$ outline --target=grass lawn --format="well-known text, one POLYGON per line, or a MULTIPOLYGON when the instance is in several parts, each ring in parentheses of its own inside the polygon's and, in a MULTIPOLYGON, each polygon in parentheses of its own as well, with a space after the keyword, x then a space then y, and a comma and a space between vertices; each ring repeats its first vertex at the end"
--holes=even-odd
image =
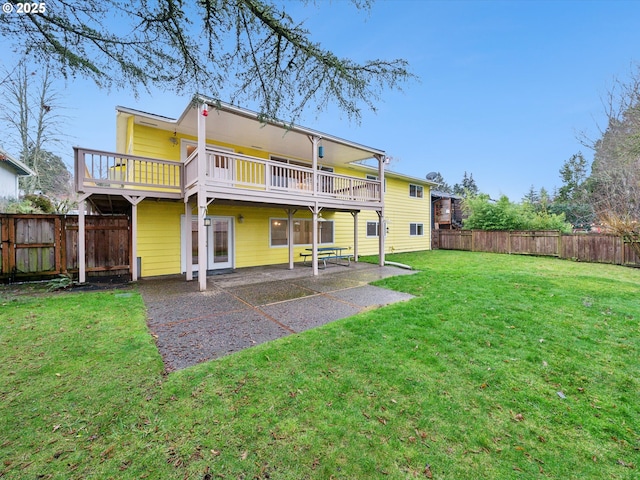
POLYGON ((437 251, 395 255, 388 259, 418 267, 420 274, 387 279, 378 284, 418 296, 414 300, 375 310, 165 376, 161 359, 146 328, 143 302, 135 289, 127 292, 72 293, 13 296, 0 289, 0 479, 138 478, 163 479, 324 479, 405 478, 472 479, 546 478, 561 479, 640 479, 640 271, 623 267, 574 263, 555 259, 459 252, 437 251))

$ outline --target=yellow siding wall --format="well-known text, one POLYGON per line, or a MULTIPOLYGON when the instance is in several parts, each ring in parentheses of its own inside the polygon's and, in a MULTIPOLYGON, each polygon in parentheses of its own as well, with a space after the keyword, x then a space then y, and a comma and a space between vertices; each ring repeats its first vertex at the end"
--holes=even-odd
POLYGON ((184 202, 170 202, 166 201, 158 202, 154 200, 145 200, 138 205, 137 254, 141 259, 141 276, 144 277, 180 273, 180 217, 184 212, 184 202))
MULTIPOLYGON (((180 260, 181 256, 181 217, 184 213, 184 203, 163 201, 145 200, 138 206, 138 255, 142 260, 141 277, 182 273, 180 260)), ((235 242, 235 268, 252 266, 288 263, 288 247, 270 247, 270 219, 275 218, 287 219, 287 214, 284 209, 274 208, 217 206, 213 204, 209 207, 208 215, 233 217, 235 242), (237 220, 241 214, 243 218, 242 224, 237 220)), ((388 231, 385 241, 386 254, 430 249, 430 241, 428 189, 425 187, 425 197, 421 199, 410 198, 407 181, 388 178, 386 195, 387 203, 386 216, 388 231), (409 236, 409 226, 411 222, 424 224, 424 236, 409 236)), ((353 216, 348 212, 323 212, 323 218, 334 221, 334 245, 347 248, 344 253, 354 253, 353 216)), ((362 211, 358 216, 358 242, 360 255, 378 255, 378 237, 366 237, 366 222, 379 220, 375 212, 362 211)), ((300 254, 309 246, 301 245, 294 248, 294 261, 300 262, 300 254)), ((311 218, 311 214, 300 208, 293 218, 311 218)))
MULTIPOLYGON (((181 218, 184 213, 184 202, 145 200, 138 207, 137 254, 142 260, 141 277, 181 273, 181 218)), ((385 240, 387 253, 430 249, 430 194, 428 186, 424 185, 424 198, 413 198, 409 196, 409 180, 387 176, 385 198, 388 233, 385 240), (424 224, 424 236, 409 236, 409 226, 411 222, 424 224)), ((288 263, 288 247, 270 247, 270 218, 288 218, 284 208, 236 207, 217 206, 213 203, 207 214, 234 217, 235 249, 234 255, 236 268, 252 266, 288 263), (243 223, 238 222, 239 215, 243 215, 243 223)), ((174 133, 128 122, 126 145, 131 145, 133 154, 180 162, 180 144, 174 145, 169 139, 174 133)), ((353 216, 349 213, 324 211, 323 218, 334 221, 334 245, 348 248, 344 253, 354 253, 353 216)), ((376 255, 378 251, 378 237, 366 237, 366 221, 379 221, 376 212, 362 211, 358 216, 359 255, 376 255)), ((240 148, 217 142, 208 143, 233 148, 236 152, 261 158, 268 158, 268 153, 248 148, 240 148)), ((366 172, 350 168, 346 169, 335 169, 337 173, 365 178, 366 172)), ((294 218, 311 218, 310 212, 300 207, 294 218)), ((296 246, 294 260, 301 261, 299 254, 309 246, 296 246)), ((195 141, 194 137, 178 135, 178 139, 184 138, 195 141)))
POLYGON ((387 181, 387 189, 385 195, 385 215, 387 223, 388 232, 385 242, 386 253, 395 253, 430 249, 430 188, 423 184, 423 198, 410 197, 409 192, 410 182, 404 179, 389 177, 387 181), (410 236, 410 223, 423 223, 423 236, 410 236))
MULTIPOLYGON (((174 136, 173 132, 171 132, 144 125, 132 124, 128 125, 128 135, 133 135, 132 141, 126 141, 132 148, 132 152, 124 152, 134 155, 143 156, 165 160, 180 161, 181 149, 181 139, 189 140, 193 142, 197 141, 197 137, 181 134, 174 135, 178 143, 173 144, 170 138, 174 136)), ((268 158, 269 154, 261 150, 249 148, 239 147, 227 143, 208 140, 207 144, 214 146, 219 146, 233 149, 235 152, 259 158, 268 158)))
MULTIPOLYGON (((409 180, 391 175, 386 177, 385 206, 385 218, 388 231, 385 240, 385 253, 396 253, 430 249, 430 224, 431 207, 430 202, 430 190, 428 186, 423 184, 423 198, 409 197, 409 180), (410 223, 423 223, 423 236, 410 236, 410 223)), ((363 211, 358 215, 358 247, 360 255, 378 255, 379 237, 367 237, 366 225, 368 221, 378 222, 378 216, 375 212, 363 211)), ((336 228, 336 245, 353 245, 353 221, 350 213, 335 213, 336 219, 340 219, 340 228, 336 228)), ((336 173, 354 176, 366 177, 366 173, 362 173, 349 169, 336 169, 336 173)))

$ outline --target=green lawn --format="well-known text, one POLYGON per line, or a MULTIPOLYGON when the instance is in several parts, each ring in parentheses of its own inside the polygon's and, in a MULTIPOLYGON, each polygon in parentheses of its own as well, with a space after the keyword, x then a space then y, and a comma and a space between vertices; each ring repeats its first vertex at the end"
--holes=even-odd
POLYGON ((165 376, 162 363, 145 325, 143 302, 137 292, 70 293, 12 296, 0 288, 0 479, 98 478, 205 479, 402 478, 467 479, 542 478, 565 479, 640 479, 640 270, 531 257, 438 251, 389 257, 422 270, 419 274, 388 279, 379 284, 416 295, 416 299, 369 312, 165 376))

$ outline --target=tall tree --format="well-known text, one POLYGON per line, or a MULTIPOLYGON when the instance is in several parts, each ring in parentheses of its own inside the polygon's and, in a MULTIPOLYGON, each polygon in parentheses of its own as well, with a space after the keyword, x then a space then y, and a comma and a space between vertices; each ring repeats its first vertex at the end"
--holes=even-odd
POLYGON ((446 181, 440 172, 435 172, 434 176, 427 178, 433 182, 439 184, 436 188, 437 191, 448 193, 453 193, 453 188, 446 181))
POLYGON ((8 75, 1 88, 4 100, 0 106, 0 121, 6 126, 3 130, 5 134, 4 140, 19 152, 20 159, 34 171, 37 175, 21 178, 21 186, 26 195, 39 191, 46 193, 61 193, 62 184, 68 183, 70 175, 60 158, 50 152, 60 141, 63 134, 61 130, 63 117, 60 113, 60 95, 54 88, 51 68, 47 66, 38 74, 29 70, 24 59, 8 75))
POLYGON ((566 161, 560 170, 560 174, 563 185, 559 188, 556 200, 565 203, 576 201, 581 202, 585 200, 587 194, 586 185, 586 181, 588 177, 588 164, 582 153, 578 152, 566 161))
POLYGON ((477 185, 473 177, 473 173, 469 174, 465 171, 461 184, 456 183, 453 188, 453 193, 464 197, 471 196, 471 197, 475 196, 479 194, 479 190, 477 185))
POLYGON ((590 176, 588 182, 591 202, 599 222, 629 241, 640 256, 640 64, 631 73, 627 80, 617 80, 609 91, 605 107, 607 118, 607 126, 600 138, 591 144, 594 151, 594 159, 590 176))
MULTIPOLYGON (((397 88, 412 77, 404 59, 387 60, 375 59, 360 63, 338 56, 310 39, 310 32, 288 14, 283 7, 269 0, 202 0, 195 2, 180 0, 143 0, 139 2, 116 0, 90 0, 82 1, 49 0, 39 4, 38 12, 27 14, 0 14, 0 35, 6 48, 25 50, 30 56, 56 62, 64 76, 80 74, 92 79, 100 86, 158 87, 178 91, 188 88, 190 92, 202 89, 211 96, 240 102, 257 101, 264 116, 294 121, 305 107, 312 103, 320 110, 333 101, 352 118, 360 120, 362 105, 375 111, 381 91, 386 88, 397 88)), ((357 9, 369 9, 371 0, 351 0, 357 9)), ((20 2, 12 0, 4 4, 16 6, 20 2)))
POLYGON ((532 205, 537 205, 540 201, 540 196, 538 192, 535 188, 534 185, 531 185, 529 190, 522 200, 532 205))

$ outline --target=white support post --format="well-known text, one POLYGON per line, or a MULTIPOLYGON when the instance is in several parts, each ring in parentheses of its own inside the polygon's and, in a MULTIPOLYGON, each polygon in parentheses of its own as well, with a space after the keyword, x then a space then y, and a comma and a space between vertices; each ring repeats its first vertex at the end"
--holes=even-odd
POLYGON ((385 156, 381 155, 376 156, 379 164, 378 169, 378 175, 380 183, 380 210, 377 212, 379 217, 379 266, 384 266, 385 262, 385 243, 386 229, 384 213, 385 197, 384 187, 385 183, 385 156))
POLYGON ((353 216, 354 224, 353 237, 354 235, 354 262, 358 262, 358 215, 359 211, 351 211, 351 215, 353 216))
POLYGON ((132 205, 131 224, 131 245, 130 262, 131 264, 130 269, 132 277, 132 281, 137 281, 139 277, 140 273, 137 266, 137 228, 138 218, 137 205, 146 197, 142 196, 135 197, 137 196, 122 195, 132 205))
POLYGON ((312 144, 312 170, 313 170, 312 174, 313 186, 313 196, 317 196, 318 192, 318 146, 320 138, 316 136, 310 136, 309 138, 312 144))
POLYGON ((185 199, 185 221, 183 227, 183 232, 185 240, 185 244, 183 247, 185 250, 185 273, 186 281, 193 281, 193 263, 192 232, 192 204, 189 199, 185 199))
POLYGON ((206 198, 202 192, 197 194, 198 199, 198 273, 199 291, 206 291, 207 265, 208 256, 207 253, 207 230, 205 224, 204 224, 207 213, 207 205, 206 198))
POLYGON ((199 105, 198 121, 197 125, 198 129, 197 149, 198 153, 198 188, 197 199, 198 221, 198 278, 200 291, 206 291, 207 257, 207 234, 204 222, 207 212, 207 203, 205 182, 206 180, 206 120, 208 113, 208 108, 206 104, 199 105))
POLYGON ((316 202, 314 206, 310 208, 312 212, 312 269, 314 277, 319 275, 318 267, 318 250, 317 252, 318 244, 318 215, 321 209, 316 202))
POLYGON ((132 203, 131 224, 131 266, 131 273, 133 282, 137 281, 139 275, 137 263, 137 231, 138 215, 137 208, 138 202, 132 203))
POLYGON ((385 258, 385 241, 386 231, 385 220, 382 211, 377 211, 378 218, 379 242, 379 265, 380 267, 384 266, 385 258))
POLYGON ((296 211, 297 210, 289 208, 291 209, 287 209, 288 219, 288 238, 289 260, 289 269, 292 270, 294 269, 294 231, 293 218, 296 211))
POLYGON ((85 209, 86 208, 85 197, 81 197, 78 203, 78 257, 79 279, 80 283, 86 283, 86 244, 85 209))

